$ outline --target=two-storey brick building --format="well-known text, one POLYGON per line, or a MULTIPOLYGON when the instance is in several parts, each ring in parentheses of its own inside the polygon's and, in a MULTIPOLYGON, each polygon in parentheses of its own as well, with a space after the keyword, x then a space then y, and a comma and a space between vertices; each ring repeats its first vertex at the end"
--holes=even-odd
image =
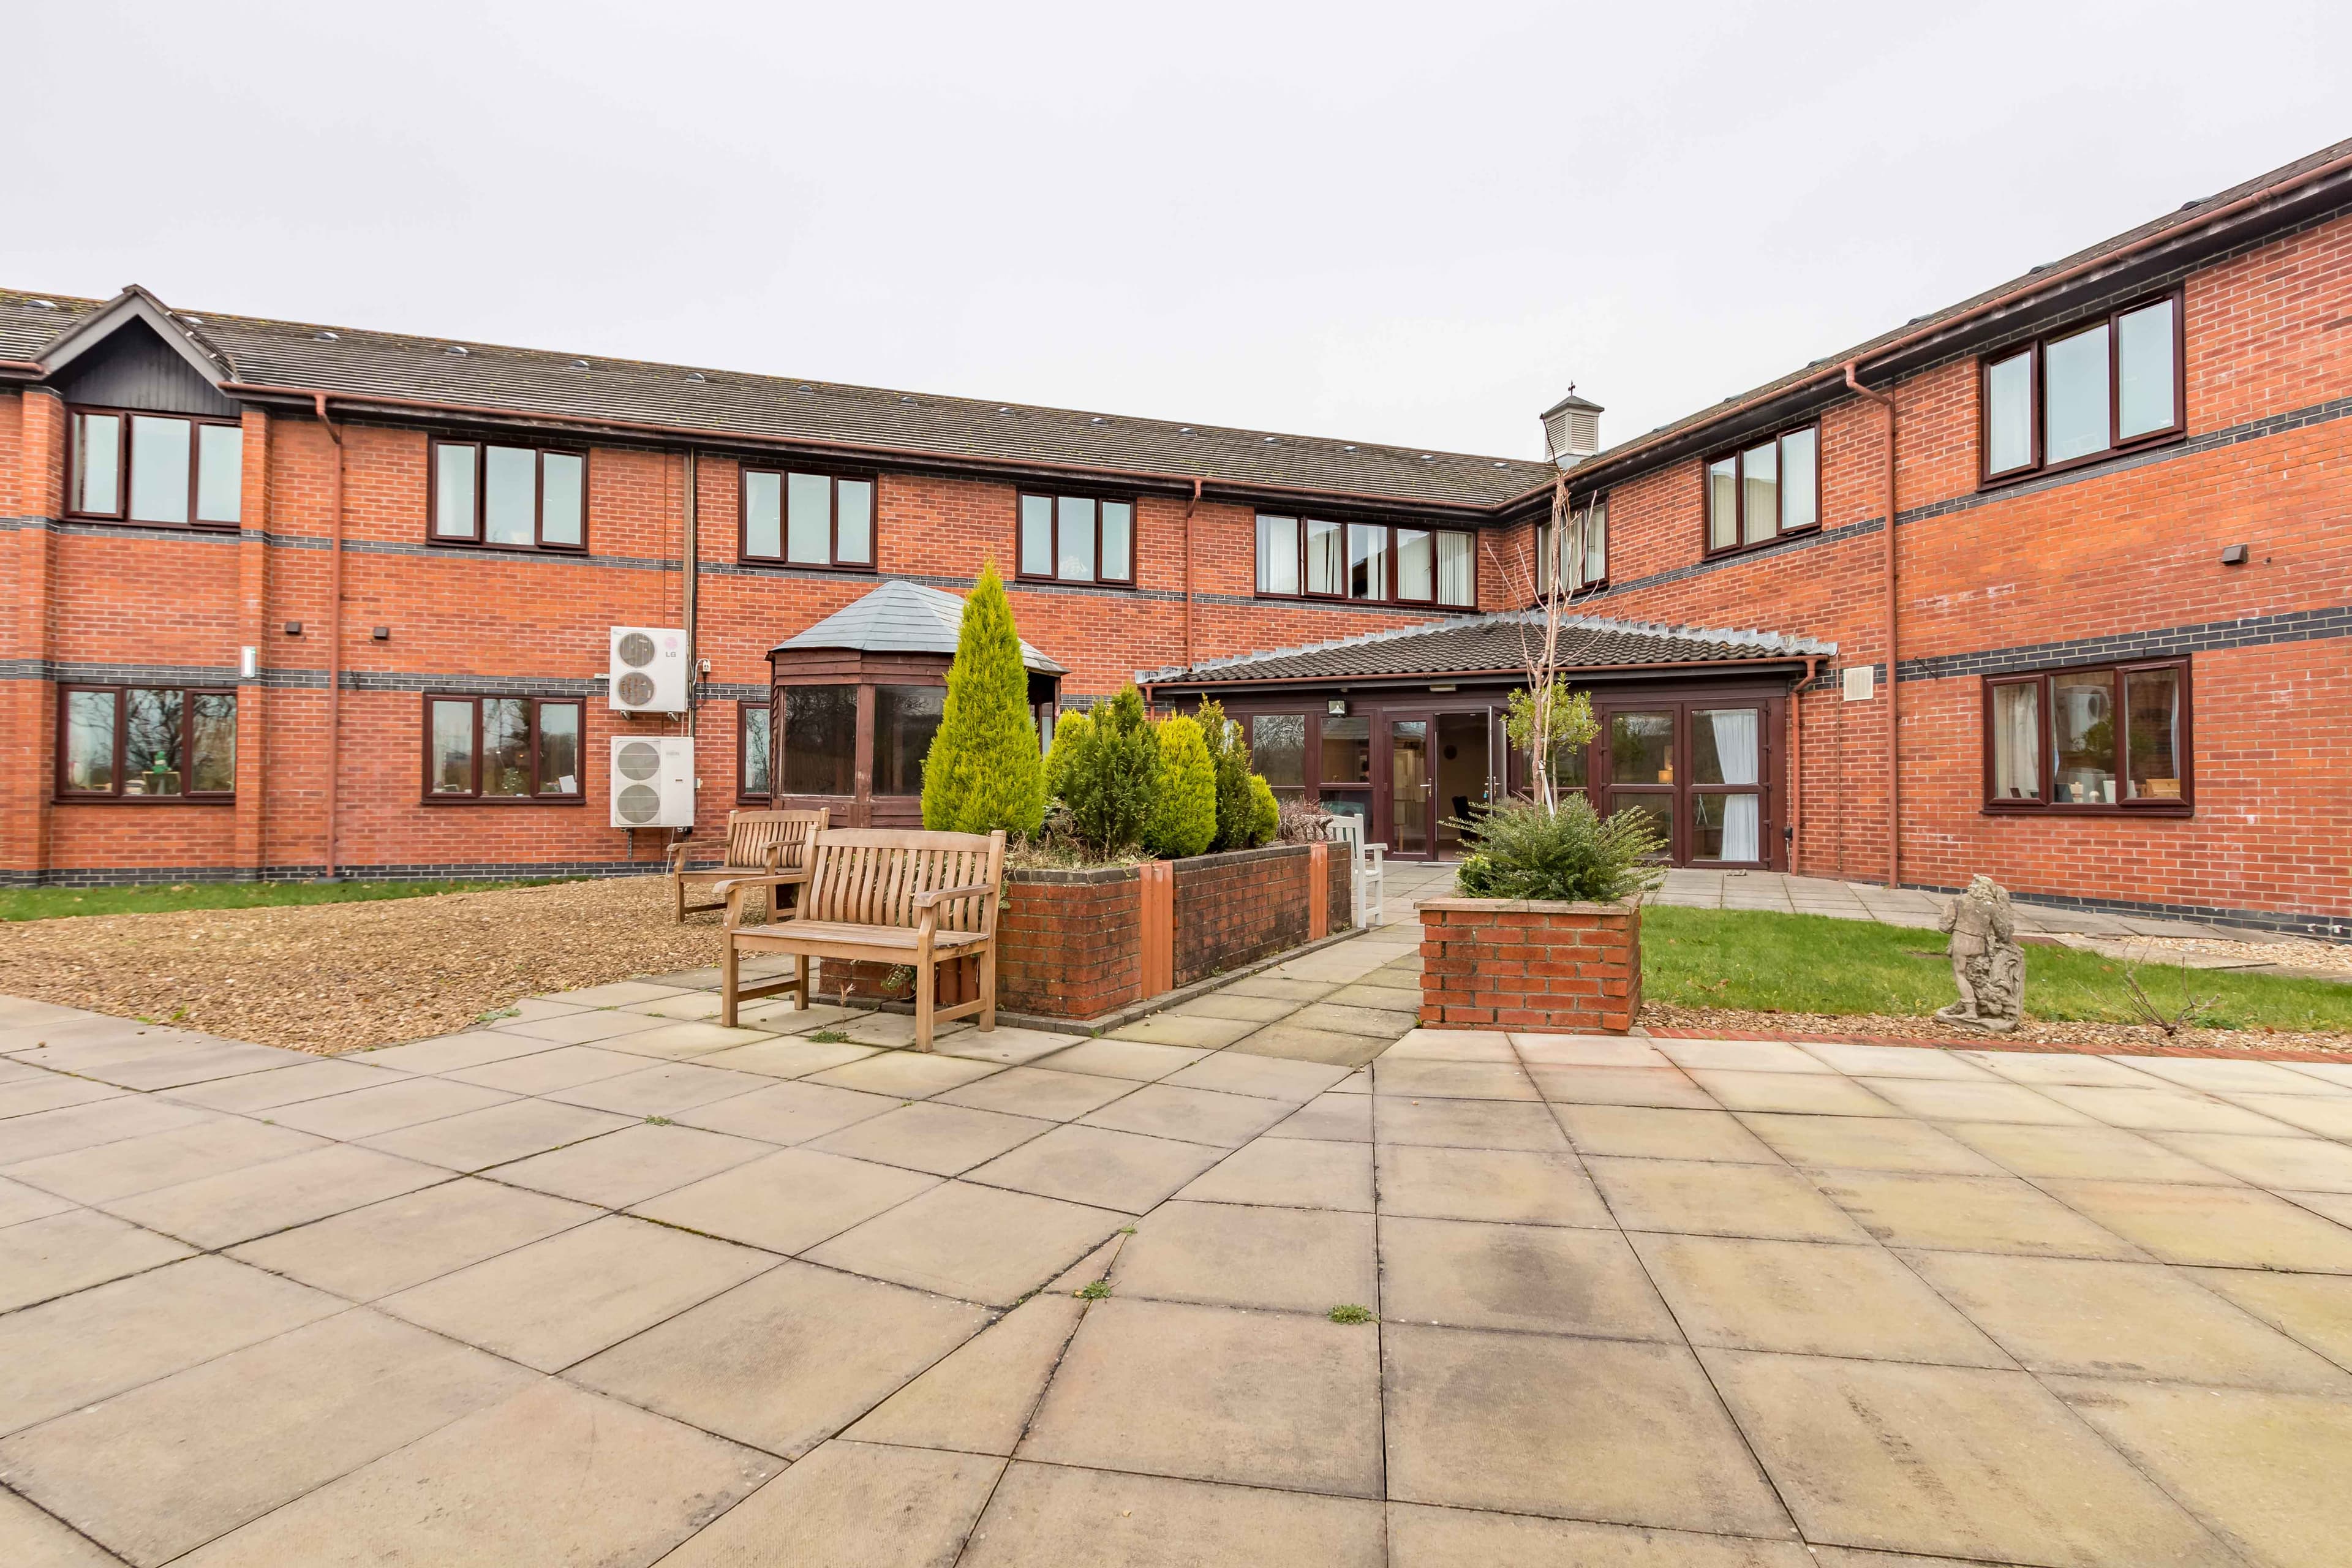
POLYGON ((1603 710, 1602 737, 1562 767, 1603 805, 1656 811, 1678 860, 1950 886, 1988 869, 2024 894, 2334 931, 2352 903, 2347 454, 2341 418, 2352 402, 2352 143, 2174 214, 1631 442, 1591 452, 1590 403, 1553 410, 1572 507, 1555 515, 1555 466, 184 311, 134 288, 106 302, 0 291, 0 876, 23 881, 613 870, 655 859, 672 835, 613 826, 612 737, 691 733, 703 830, 740 800, 829 801, 848 819, 904 820, 937 706, 936 676, 886 659, 811 657, 809 630, 892 579, 959 591, 992 558, 1062 701, 1087 701, 1141 671, 1163 701, 1215 693, 1251 720, 1261 763, 1279 788, 1365 815, 1401 854, 1444 853, 1460 806, 1516 779, 1495 721, 1536 577, 1577 595, 1573 658, 1603 710), (690 707, 673 717, 616 711, 606 679, 612 626, 677 628, 698 667, 690 707))

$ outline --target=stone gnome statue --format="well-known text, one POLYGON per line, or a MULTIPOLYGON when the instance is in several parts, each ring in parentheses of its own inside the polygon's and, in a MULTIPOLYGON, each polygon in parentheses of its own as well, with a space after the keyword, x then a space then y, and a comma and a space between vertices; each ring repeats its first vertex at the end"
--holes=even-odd
POLYGON ((1939 929, 1950 934, 1948 949, 1958 999, 1935 1015, 1939 1020, 1967 1027, 2004 1034, 2017 1028, 2022 1016, 2023 952, 2015 938, 2011 906, 2007 890, 1979 873, 1963 893, 1946 903, 1938 921, 1939 929))

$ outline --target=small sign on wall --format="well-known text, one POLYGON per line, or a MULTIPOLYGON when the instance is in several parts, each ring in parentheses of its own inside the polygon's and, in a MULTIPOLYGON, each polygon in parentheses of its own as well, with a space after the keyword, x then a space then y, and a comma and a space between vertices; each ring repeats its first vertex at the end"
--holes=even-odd
POLYGON ((1873 700, 1874 693, 1874 665, 1844 668, 1842 671, 1842 695, 1844 701, 1862 701, 1873 700))

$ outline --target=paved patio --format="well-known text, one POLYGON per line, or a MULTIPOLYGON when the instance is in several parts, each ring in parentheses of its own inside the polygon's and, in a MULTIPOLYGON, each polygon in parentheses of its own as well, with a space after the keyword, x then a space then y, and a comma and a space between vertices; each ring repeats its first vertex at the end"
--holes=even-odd
MULTIPOLYGON (((538 1000, 473 1032, 331 1060, 0 1001, 0 1563, 335 1564, 1580 1564, 1918 1568, 1919 1560, 2049 1564, 2338 1563, 2352 1511, 2352 1068, 2339 1065, 1407 1032, 1367 1068, 1261 1050, 958 1029, 928 1058, 901 1050, 907 1020, 766 1009, 746 1031, 718 1028, 705 974, 538 1000)), ((1270 972, 1322 1007, 1402 972, 1399 942, 1373 932, 1270 972)))

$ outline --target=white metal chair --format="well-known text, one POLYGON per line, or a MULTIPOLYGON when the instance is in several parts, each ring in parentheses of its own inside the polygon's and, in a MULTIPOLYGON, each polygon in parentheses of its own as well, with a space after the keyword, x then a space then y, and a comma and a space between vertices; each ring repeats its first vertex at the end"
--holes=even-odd
POLYGON ((1349 844, 1351 861, 1351 905, 1355 926, 1365 929, 1384 919, 1384 858, 1387 847, 1384 843, 1366 843, 1364 819, 1351 816, 1335 815, 1327 818, 1328 837, 1349 844))

